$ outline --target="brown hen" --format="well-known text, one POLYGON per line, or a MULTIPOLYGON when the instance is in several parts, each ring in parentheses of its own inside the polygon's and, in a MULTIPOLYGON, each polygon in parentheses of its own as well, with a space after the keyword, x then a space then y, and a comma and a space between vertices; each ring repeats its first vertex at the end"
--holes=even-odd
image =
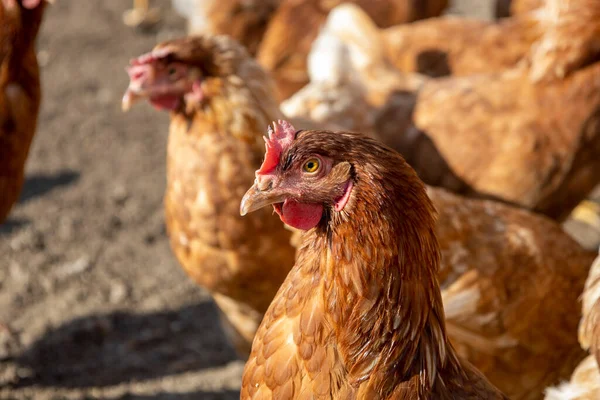
MULTIPOLYGON (((436 230, 443 252, 440 280, 442 285, 448 321, 449 335, 461 355, 483 371, 494 384, 514 399, 540 399, 546 387, 566 378, 583 355, 574 335, 579 321, 577 295, 581 291, 593 256, 586 252, 555 223, 526 211, 488 201, 470 200, 453 195, 441 189, 430 188, 430 195, 440 214, 436 230), (532 307, 532 304, 547 304, 548 307, 532 307)), ((385 58, 378 54, 377 42, 365 22, 366 15, 353 5, 342 5, 333 10, 309 57, 312 82, 281 105, 287 115, 310 117, 322 122, 333 122, 353 130, 364 129, 385 140, 390 145, 397 145, 393 137, 410 123, 411 93, 393 93, 402 87, 402 77, 378 81, 376 77, 393 76, 386 65, 385 58), (377 94, 386 102, 377 104, 377 94), (342 24, 353 19, 356 23, 342 24)), ((436 171, 433 159, 427 157, 428 151, 435 150, 431 143, 422 143, 413 149, 417 164, 425 162, 430 171, 436 171)), ((439 160, 437 170, 444 170, 443 160, 439 160)), ((296 233, 294 243, 300 242, 296 233)))
POLYGON ((333 8, 343 3, 354 3, 361 7, 375 22, 379 27, 385 27, 439 15, 447 6, 448 0, 421 0, 417 2, 409 0, 352 0, 348 1, 336 0, 283 0, 267 30, 257 55, 258 61, 272 73, 279 89, 281 100, 286 99, 308 83, 307 58, 310 48, 327 16, 333 8))
POLYGON ((297 131, 288 123, 280 121, 270 133, 265 160, 257 174, 255 183, 242 200, 241 213, 245 214, 271 204, 286 224, 305 231, 296 263, 270 306, 258 331, 243 376, 241 399, 424 399, 506 399, 474 367, 460 359, 447 339, 440 291, 436 278, 440 257, 439 246, 434 232, 435 212, 424 186, 415 173, 397 153, 376 141, 359 134, 318 131, 297 131))
POLYGON ((42 0, 1 0, 0 5, 0 224, 6 219, 12 207, 18 199, 23 185, 25 164, 36 129, 41 96, 39 69, 35 49, 35 41, 42 22, 46 2, 42 0))
POLYGON ((239 201, 261 162, 264 146, 262 132, 271 119, 280 115, 275 99, 273 83, 242 46, 226 36, 199 36, 168 41, 157 45, 153 51, 134 60, 128 71, 132 81, 122 102, 127 109, 135 100, 145 97, 157 108, 169 110, 171 114, 167 164, 167 187, 165 197, 166 221, 172 248, 183 268, 196 282, 209 290, 223 314, 225 326, 241 357, 247 357, 252 339, 265 311, 294 261, 295 249, 289 244, 290 232, 266 210, 246 218, 239 217, 239 201))

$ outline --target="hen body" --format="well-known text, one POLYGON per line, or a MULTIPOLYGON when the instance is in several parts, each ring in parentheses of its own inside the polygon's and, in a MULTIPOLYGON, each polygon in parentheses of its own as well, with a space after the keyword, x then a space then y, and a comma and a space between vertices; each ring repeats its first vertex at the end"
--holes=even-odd
MULTIPOLYGON (((486 200, 466 199, 439 188, 428 187, 428 194, 439 214, 435 229, 440 245, 442 258, 438 279, 441 285, 448 335, 459 355, 474 365, 495 385, 512 399, 541 399, 545 388, 569 377, 573 369, 584 356, 576 337, 579 321, 579 300, 576 294, 581 292, 594 255, 584 250, 565 233, 558 224, 544 217, 499 203, 486 200)), ((301 231, 294 233, 294 242, 302 243, 301 231)))
POLYGON ((24 9, 19 0, 15 3, 2 1, 0 5, 0 224, 4 221, 20 195, 24 180, 24 168, 32 141, 36 131, 41 95, 39 71, 35 50, 35 40, 41 24, 45 5, 44 1, 34 9, 24 9))
MULTIPOLYGON (((397 153, 362 135, 356 134, 313 131, 304 131, 296 134, 290 148, 283 150, 279 162, 286 168, 288 159, 301 160, 315 152, 333 160, 331 172, 310 190, 320 194, 350 177, 353 184, 346 208, 340 211, 326 208, 318 224, 304 234, 295 265, 270 306, 254 340, 252 352, 244 372, 241 399, 350 399, 354 398, 377 399, 505 399, 471 364, 460 360, 446 337, 441 297, 435 276, 439 259, 439 249, 433 230, 434 222, 433 207, 416 175, 397 153)), ((287 170, 278 168, 274 173, 285 176, 287 170)), ((241 208, 249 207, 246 197, 241 208)))
POLYGON ((541 399, 546 387, 567 378, 584 355, 576 339, 580 305, 577 294, 582 291, 594 254, 584 250, 553 221, 530 212, 487 200, 466 199, 441 189, 429 187, 428 193, 439 212, 436 230, 442 252, 442 262, 438 278, 441 286, 449 337, 460 355, 475 365, 497 386, 512 399, 541 399))

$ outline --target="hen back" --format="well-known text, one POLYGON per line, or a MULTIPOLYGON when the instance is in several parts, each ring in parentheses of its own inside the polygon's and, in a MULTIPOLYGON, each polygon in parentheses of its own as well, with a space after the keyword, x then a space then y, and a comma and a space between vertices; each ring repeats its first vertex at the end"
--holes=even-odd
POLYGON ((531 73, 534 80, 562 77, 588 63, 597 56, 600 39, 600 4, 594 0, 545 0, 512 17, 495 22, 485 22, 466 18, 442 17, 387 29, 382 32, 388 56, 397 68, 404 72, 418 72, 436 77, 448 75, 461 76, 482 73, 500 72, 521 62, 533 64, 531 73))
POLYGON ((452 75, 457 76, 496 72, 516 65, 527 53, 532 45, 541 35, 543 22, 538 16, 527 14, 522 16, 504 19, 498 22, 490 22, 469 18, 450 16, 429 19, 386 29, 381 32, 387 56, 396 68, 403 72, 416 72, 433 77, 452 75))
POLYGON ((8 8, 4 2, 0 2, 0 224, 6 219, 12 207, 18 199, 23 185, 25 164, 36 129, 41 96, 39 70, 35 50, 35 40, 41 24, 45 5, 43 1, 41 5, 32 10, 24 9, 18 1, 8 8))

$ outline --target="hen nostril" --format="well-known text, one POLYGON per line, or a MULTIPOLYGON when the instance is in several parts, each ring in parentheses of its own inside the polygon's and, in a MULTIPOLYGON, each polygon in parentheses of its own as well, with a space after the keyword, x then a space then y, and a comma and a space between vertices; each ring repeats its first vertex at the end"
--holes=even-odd
POLYGON ((273 186, 273 183, 272 179, 267 178, 260 176, 256 178, 257 185, 257 189, 260 191, 264 191, 271 190, 273 186))

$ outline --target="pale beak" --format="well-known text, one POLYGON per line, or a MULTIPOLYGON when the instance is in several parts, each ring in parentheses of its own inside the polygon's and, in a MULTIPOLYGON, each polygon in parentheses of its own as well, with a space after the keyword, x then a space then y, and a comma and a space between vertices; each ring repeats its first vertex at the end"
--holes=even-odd
POLYGON ((276 189, 269 188, 266 190, 261 190, 256 182, 255 182, 253 186, 248 190, 242 199, 240 207, 240 215, 244 216, 249 213, 270 205, 284 202, 288 196, 287 194, 276 189))
POLYGON ((153 83, 155 78, 154 69, 149 65, 143 64, 141 65, 132 65, 125 68, 126 71, 130 78, 130 82, 126 91, 122 99, 122 110, 126 112, 136 103, 140 100, 147 97, 148 93, 143 84, 153 83))
POLYGON ((132 106, 144 97, 143 95, 137 93, 137 91, 133 90, 130 88, 128 88, 124 95, 122 99, 122 111, 126 112, 130 110, 132 106))

